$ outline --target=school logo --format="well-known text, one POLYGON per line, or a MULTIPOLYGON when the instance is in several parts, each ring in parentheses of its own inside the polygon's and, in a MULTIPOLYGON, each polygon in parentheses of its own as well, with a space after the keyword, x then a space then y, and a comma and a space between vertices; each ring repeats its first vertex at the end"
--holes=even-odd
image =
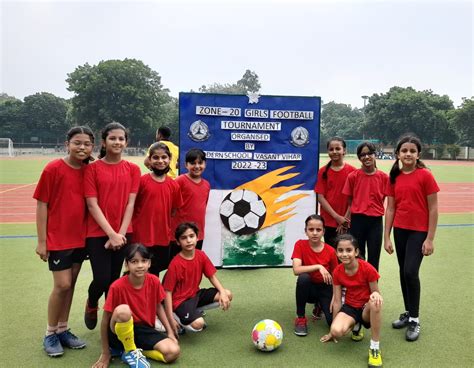
POLYGON ((191 139, 196 142, 201 142, 206 141, 209 137, 210 136, 209 129, 206 123, 201 120, 197 120, 191 124, 189 129, 188 136, 191 139))
POLYGON ((291 144, 296 147, 302 147, 306 146, 309 142, 309 133, 307 129, 301 126, 297 126, 299 127, 294 128, 291 133, 291 144))
POLYGON ((248 103, 251 104, 256 104, 260 101, 259 100, 260 97, 258 93, 250 92, 248 92, 247 96, 249 99, 248 103))

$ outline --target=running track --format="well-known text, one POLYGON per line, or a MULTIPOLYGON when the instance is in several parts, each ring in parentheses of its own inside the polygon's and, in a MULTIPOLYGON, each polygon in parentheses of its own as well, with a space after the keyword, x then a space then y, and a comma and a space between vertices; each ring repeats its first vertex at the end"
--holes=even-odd
MULTIPOLYGON (((31 184, 0 184, 0 223, 31 223, 35 222, 35 216, 36 202, 32 197, 35 187, 35 183, 31 184)), ((439 207, 439 212, 445 214, 474 213, 474 183, 441 183, 439 185, 441 190, 438 197, 439 207)))

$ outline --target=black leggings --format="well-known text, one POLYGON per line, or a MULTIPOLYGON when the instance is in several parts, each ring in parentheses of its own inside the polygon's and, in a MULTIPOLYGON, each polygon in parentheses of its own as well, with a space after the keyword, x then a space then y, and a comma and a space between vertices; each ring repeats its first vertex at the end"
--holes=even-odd
POLYGON ((399 265, 400 281, 404 302, 405 310, 409 312, 409 316, 415 318, 419 317, 420 291, 420 287, 419 270, 423 259, 422 246, 427 236, 427 232, 423 232, 403 229, 399 228, 394 228, 394 238, 397 257, 399 265))
POLYGON ((361 214, 352 214, 351 219, 351 226, 349 231, 356 239, 358 243, 361 258, 366 259, 366 246, 367 244, 368 262, 378 270, 382 243, 383 227, 382 220, 382 216, 368 216, 361 214))
POLYGON ((160 272, 167 269, 169 265, 170 261, 169 259, 170 247, 169 245, 162 246, 160 245, 156 245, 149 248, 148 249, 152 255, 151 261, 151 265, 149 269, 149 273, 153 274, 159 277, 160 272))
MULTIPOLYGON (((128 245, 126 245, 119 250, 115 251, 103 248, 109 237, 94 237, 86 239, 86 246, 89 256, 93 275, 93 279, 88 290, 88 301, 89 307, 97 307, 99 300, 104 292, 106 297, 108 292, 108 291, 111 284, 120 277, 120 275, 124 261, 125 253, 128 245)), ((127 244, 130 244, 131 237, 127 233, 127 244)))
POLYGON ((330 326, 332 322, 332 315, 330 312, 330 305, 333 293, 332 285, 328 285, 323 283, 319 284, 312 282, 311 277, 308 273, 301 273, 298 277, 296 285, 296 297, 297 317, 305 317, 305 311, 306 303, 319 303, 324 313, 328 325, 330 326))
POLYGON ((327 244, 336 249, 336 246, 335 241, 338 234, 337 232, 337 228, 335 227, 331 227, 325 226, 324 241, 327 244))

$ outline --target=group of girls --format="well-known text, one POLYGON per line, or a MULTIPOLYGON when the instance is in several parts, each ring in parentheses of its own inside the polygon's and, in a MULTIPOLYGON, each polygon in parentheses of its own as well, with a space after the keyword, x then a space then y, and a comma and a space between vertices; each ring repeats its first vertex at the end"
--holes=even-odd
MULTIPOLYGON (((419 312, 420 294, 419 271, 423 257, 431 255, 434 250, 433 242, 437 224, 437 193, 439 189, 432 175, 420 159, 421 143, 416 137, 406 136, 396 146, 396 159, 389 176, 377 169, 374 146, 366 141, 356 149, 362 167, 358 170, 344 162, 346 144, 342 138, 332 138, 328 143, 329 164, 319 170, 316 188, 322 215, 308 218, 304 227, 309 241, 294 248, 293 267, 301 288, 297 292, 298 318, 304 317, 304 300, 313 300, 321 306, 331 330, 322 340, 334 340, 355 323, 378 325, 382 300, 377 287, 379 260, 383 233, 385 250, 390 254, 394 253, 390 235, 393 228, 405 310, 393 324, 394 328, 407 327, 406 340, 415 341, 420 332, 419 312), (354 298, 352 279, 361 270, 367 270, 365 289, 366 305, 360 305, 360 294, 354 298), (346 304, 337 301, 346 287, 346 304), (383 232, 384 197, 388 198, 383 232), (367 242, 368 262, 356 259, 364 256, 367 242), (322 243, 321 236, 334 250, 322 243), (314 291, 310 283, 318 285, 314 291), (341 264, 337 265, 336 254, 341 264), (354 236, 343 235, 348 232, 354 236)), ((107 124, 103 131, 99 158, 88 165, 94 145, 94 133, 86 127, 75 127, 68 132, 66 143, 68 154, 65 158, 52 161, 46 166, 36 189, 38 244, 36 252, 42 260, 47 261, 53 276, 53 287, 48 304, 48 324, 43 344, 48 356, 58 356, 64 353, 63 347, 82 349, 86 344, 69 330, 68 319, 75 283, 82 264, 88 253, 94 277, 89 287, 84 319, 88 329, 94 329, 97 323, 98 301, 120 275, 125 255, 133 241, 145 244, 153 255, 149 271, 157 275, 169 265, 171 213, 183 203, 177 183, 167 177, 171 155, 166 145, 156 142, 149 151, 151 173, 141 176, 138 166, 121 158, 128 141, 128 132, 120 123, 107 124)), ((378 352, 378 339, 371 342, 371 351, 378 352)), ((372 330, 373 340, 378 332, 372 330)))
POLYGON ((394 250, 390 236, 393 227, 395 246, 400 273, 400 281, 405 310, 391 325, 396 329, 406 328, 405 337, 407 341, 416 341, 420 334, 419 308, 420 300, 420 286, 419 271, 423 257, 431 255, 434 250, 434 238, 438 219, 437 200, 438 186, 433 176, 420 159, 421 141, 413 136, 404 136, 398 143, 395 150, 396 159, 388 176, 377 168, 375 156, 376 148, 371 142, 363 142, 357 148, 357 156, 361 163, 361 168, 357 169, 344 162, 346 143, 341 137, 330 138, 327 145, 330 162, 319 170, 315 189, 321 209, 321 216, 313 215, 306 220, 305 229, 308 240, 297 242, 292 256, 294 273, 298 276, 296 291, 297 317, 295 323, 295 334, 302 336, 307 334, 306 319, 304 312, 305 303, 314 303, 321 308, 330 327, 330 332, 320 339, 324 342, 337 339, 352 329, 352 340, 359 341, 364 337, 357 325, 372 326, 372 336, 369 352, 369 366, 382 366, 379 345, 382 300, 377 283, 382 237, 387 254, 392 254, 394 250), (366 244, 368 262, 364 261, 366 244), (382 224, 382 218, 385 214, 385 230, 382 224), (335 266, 336 255, 341 263, 335 266), (386 210, 383 204, 387 196, 386 210), (331 251, 327 243, 336 250, 331 251))
POLYGON ((61 356, 65 347, 76 349, 85 347, 86 343, 69 331, 68 318, 76 280, 83 261, 89 256, 94 280, 89 285, 84 317, 85 325, 92 330, 97 326, 98 301, 103 295, 107 296, 110 285, 120 277, 125 255, 133 242, 147 245, 152 256, 150 271, 154 275, 167 268, 170 261, 169 244, 173 238, 171 232, 171 214, 183 204, 178 184, 166 175, 170 168, 171 153, 165 144, 158 142, 152 145, 149 154, 151 172, 142 176, 138 166, 122 158, 123 151, 127 146, 129 138, 127 129, 119 123, 113 122, 106 125, 102 132, 99 158, 95 160, 91 156, 94 145, 94 134, 88 127, 74 127, 66 134, 67 157, 50 162, 44 169, 34 195, 37 200, 37 221, 38 243, 36 252, 41 259, 48 262, 53 275, 54 285, 48 302, 48 323, 43 345, 48 356, 61 356))

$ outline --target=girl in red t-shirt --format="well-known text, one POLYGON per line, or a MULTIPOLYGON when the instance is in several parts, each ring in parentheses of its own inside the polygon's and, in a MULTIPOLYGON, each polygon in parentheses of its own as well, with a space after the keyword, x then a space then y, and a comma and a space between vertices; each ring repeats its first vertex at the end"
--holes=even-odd
POLYGON ((381 171, 376 166, 376 161, 375 156, 376 148, 374 144, 370 142, 362 142, 357 148, 357 155, 362 165, 361 169, 356 170, 350 173, 344 186, 343 194, 348 196, 349 207, 346 213, 346 218, 350 218, 351 224, 349 231, 357 240, 359 247, 361 258, 366 259, 366 243, 368 254, 367 261, 378 270, 381 249, 382 245, 384 205, 386 187, 388 182, 388 175, 381 171))
MULTIPOLYGON (((205 224, 206 210, 208 202, 210 190, 210 184, 207 180, 203 178, 203 174, 206 168, 206 155, 203 150, 196 148, 192 148, 185 154, 185 165, 187 172, 177 177, 175 181, 179 185, 183 200, 183 205, 178 209, 176 215, 172 218, 173 232, 179 224, 185 222, 193 222, 198 226, 199 230, 198 240, 196 248, 202 250, 204 236, 205 234, 205 224)), ((170 260, 181 250, 176 241, 171 242, 170 260)))
MULTIPOLYGON (((320 338, 321 342, 336 341, 343 336, 359 322, 367 328, 371 328, 371 335, 368 364, 369 367, 382 366, 382 360, 380 350, 380 340, 381 318, 383 299, 379 291, 378 284, 379 275, 377 271, 370 263, 358 258, 359 252, 357 241, 351 234, 342 234, 336 238, 336 253, 341 262, 333 272, 333 299, 331 305, 331 311, 334 317, 328 334, 320 338), (342 287, 346 287, 345 300, 342 304, 342 287)), ((353 331, 352 340, 361 341, 362 333, 355 335, 353 331)))
POLYGON ((166 291, 165 306, 168 319, 176 334, 183 329, 192 332, 200 332, 207 326, 204 317, 204 309, 213 308, 219 306, 224 310, 229 309, 232 299, 231 290, 225 289, 217 277, 217 270, 204 252, 196 248, 199 230, 195 224, 186 222, 179 225, 175 231, 175 237, 182 251, 172 259, 164 279, 163 285, 166 291), (203 274, 213 286, 213 288, 199 288, 203 274))
POLYGON ((85 254, 86 220, 86 209, 83 194, 83 184, 84 164, 88 163, 93 148, 94 140, 93 132, 89 128, 80 126, 69 130, 66 136, 66 146, 69 156, 49 162, 44 169, 33 196, 37 201, 36 217, 38 240, 36 252, 43 261, 48 261, 53 277, 53 289, 48 300, 48 324, 43 343, 44 349, 49 356, 61 356, 64 352, 63 347, 79 349, 85 347, 86 343, 72 334, 68 328, 68 321, 75 285, 85 254))
POLYGON ((138 191, 140 176, 140 170, 138 166, 128 161, 122 159, 122 154, 128 143, 128 132, 124 126, 116 122, 107 124, 102 132, 102 144, 99 159, 85 169, 84 192, 89 213, 88 214, 86 247, 89 255, 93 274, 93 279, 89 287, 84 319, 86 326, 90 329, 94 329, 97 323, 97 314, 98 302, 103 294, 107 294, 110 284, 120 276, 126 248, 132 233, 131 223, 136 195, 138 191))
POLYGON ((131 367, 151 367, 145 357, 166 363, 170 363, 176 360, 180 353, 177 337, 171 327, 168 320, 162 303, 165 297, 165 292, 158 278, 148 273, 151 263, 149 249, 140 244, 133 244, 127 248, 125 257, 126 275, 115 281, 111 286, 105 302, 103 316, 101 324, 101 339, 102 351, 98 360, 92 368, 108 368, 112 354, 117 355, 121 354, 121 359, 131 367), (167 334, 155 330, 155 318, 160 320, 167 334))
POLYGON ((392 323, 392 327, 396 329, 407 328, 405 336, 407 341, 414 341, 418 339, 420 332, 419 312, 420 296, 420 287, 419 270, 424 256, 430 256, 434 250, 434 240, 438 218, 437 192, 439 188, 433 176, 420 159, 421 149, 421 143, 418 138, 411 136, 405 136, 398 143, 396 149, 396 160, 390 172, 390 184, 387 189, 388 203, 385 218, 384 247, 389 254, 393 254, 393 247, 390 237, 390 233, 393 226, 395 245, 400 272, 400 281, 404 302, 405 312, 400 315, 399 319, 392 323))
POLYGON ((346 232, 349 226, 349 219, 345 217, 346 212, 348 207, 347 196, 343 195, 342 192, 347 176, 356 168, 343 162, 346 151, 346 142, 341 137, 333 137, 327 143, 327 149, 330 160, 324 167, 320 168, 315 189, 321 209, 321 215, 325 222, 325 233, 324 238, 325 242, 335 248, 334 240, 337 235, 346 232))
POLYGON ((313 303, 319 305, 324 313, 329 326, 332 321, 332 316, 330 312, 330 305, 332 297, 332 273, 338 263, 335 251, 332 247, 322 242, 322 237, 324 233, 324 221, 322 217, 318 215, 311 215, 305 221, 305 232, 308 238, 304 240, 298 240, 295 244, 292 256, 293 273, 298 277, 296 285, 296 307, 297 317, 295 320, 295 326, 294 333, 299 336, 307 336, 307 320, 305 316, 305 311, 306 303, 313 303))
POLYGON ((134 233, 133 234, 133 241, 138 242, 148 247, 153 255, 150 269, 150 273, 154 274, 158 276, 160 272, 168 268, 170 260, 170 242, 172 238, 171 217, 174 210, 182 206, 182 200, 179 185, 171 177, 167 175, 170 169, 171 153, 167 145, 161 142, 157 142, 152 145, 149 150, 149 160, 151 173, 145 174, 141 177, 140 184, 140 188, 137 197, 133 222, 134 233))

